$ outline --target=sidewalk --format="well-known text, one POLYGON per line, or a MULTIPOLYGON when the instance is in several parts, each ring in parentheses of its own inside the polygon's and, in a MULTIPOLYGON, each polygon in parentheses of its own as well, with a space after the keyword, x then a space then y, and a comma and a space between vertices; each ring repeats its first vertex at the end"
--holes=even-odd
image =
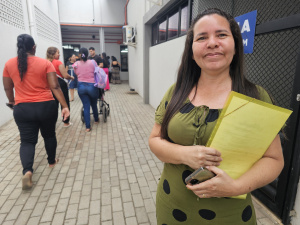
MULTIPOLYGON (((22 169, 19 157, 19 132, 13 119, 0 128, 0 224, 6 225, 11 224, 21 225, 50 224, 57 225, 61 224, 134 225, 156 225, 155 204, 156 187, 163 165, 151 152, 148 146, 148 138, 154 122, 154 108, 149 105, 143 104, 143 99, 137 94, 128 94, 129 88, 128 84, 111 85, 111 90, 106 93, 105 99, 110 105, 110 115, 105 124, 100 114, 100 124, 92 126, 92 132, 85 133, 85 127, 80 118, 80 112, 82 104, 76 92, 75 101, 71 102, 71 120, 73 124, 70 128, 62 128, 62 122, 58 121, 56 130, 58 143, 57 156, 61 161, 52 169, 48 167, 46 154, 42 137, 40 135, 36 149, 33 180, 34 185, 31 191, 22 191, 21 187, 22 169)), ((257 202, 255 202, 258 225, 280 224, 272 214, 257 202)))

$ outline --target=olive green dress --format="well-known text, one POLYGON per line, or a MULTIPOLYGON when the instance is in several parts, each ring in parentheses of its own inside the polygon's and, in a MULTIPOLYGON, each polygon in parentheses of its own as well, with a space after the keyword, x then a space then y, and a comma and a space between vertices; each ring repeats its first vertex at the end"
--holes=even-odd
MULTIPOLYGON (((165 163, 163 171, 158 186, 156 200, 157 225, 174 225, 178 224, 197 225, 256 225, 256 217, 250 193, 245 200, 230 198, 213 198, 201 199, 196 196, 192 191, 187 189, 184 181, 187 176, 191 174, 194 170, 188 166, 183 164, 178 165, 165 163)), ((188 98, 182 108, 171 120, 168 127, 168 135, 172 142, 186 146, 190 146, 194 144, 199 145, 204 145, 206 144, 215 125, 219 115, 222 109, 210 109, 204 105, 195 107, 188 98)), ((155 122, 161 125, 167 106, 170 101, 175 85, 172 85, 163 98, 155 113, 155 122)), ((266 91, 257 85, 260 95, 260 99, 265 102, 272 103, 270 98, 266 91)))

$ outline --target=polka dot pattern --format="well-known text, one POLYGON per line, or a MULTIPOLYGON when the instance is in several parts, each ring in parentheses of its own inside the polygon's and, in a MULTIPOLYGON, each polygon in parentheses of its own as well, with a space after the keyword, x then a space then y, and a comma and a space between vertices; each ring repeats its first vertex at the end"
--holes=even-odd
POLYGON ((249 221, 251 219, 252 215, 252 209, 250 205, 248 205, 243 211, 242 216, 242 220, 245 222, 249 221))
POLYGON ((214 211, 206 209, 203 209, 199 210, 199 215, 204 219, 208 220, 212 220, 216 217, 216 213, 214 211))
POLYGON ((163 183, 163 187, 164 191, 166 194, 170 194, 170 187, 169 182, 165 179, 163 183))
POLYGON ((191 173, 192 175, 192 171, 188 170, 184 170, 186 171, 183 171, 182 175, 182 179, 185 186, 186 185, 185 180, 191 173))
POLYGON ((173 217, 178 221, 183 222, 187 220, 187 218, 186 214, 182 211, 178 209, 174 209, 172 215, 173 213, 173 217))

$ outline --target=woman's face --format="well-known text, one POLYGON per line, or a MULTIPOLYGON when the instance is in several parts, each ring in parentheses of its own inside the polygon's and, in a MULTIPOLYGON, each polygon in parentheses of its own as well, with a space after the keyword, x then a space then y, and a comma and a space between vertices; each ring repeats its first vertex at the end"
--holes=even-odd
POLYGON ((77 61, 76 60, 76 56, 74 55, 73 55, 70 57, 70 61, 73 62, 77 61))
POLYGON ((235 43, 231 31, 229 23, 227 19, 217 14, 213 14, 202 17, 195 25, 194 28, 194 35, 192 48, 193 52, 193 58, 203 72, 209 72, 220 73, 229 70, 233 57, 235 53, 235 43))
POLYGON ((57 51, 54 55, 54 59, 57 59, 58 60, 60 56, 60 53, 58 49, 57 51))

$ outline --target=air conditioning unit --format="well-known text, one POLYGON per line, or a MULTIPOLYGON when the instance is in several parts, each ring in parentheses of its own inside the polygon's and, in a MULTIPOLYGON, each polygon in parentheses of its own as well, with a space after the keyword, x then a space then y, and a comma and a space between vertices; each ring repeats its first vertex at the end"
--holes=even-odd
POLYGON ((122 27, 123 33, 123 43, 126 45, 135 46, 136 44, 136 31, 134 27, 126 25, 122 27))

